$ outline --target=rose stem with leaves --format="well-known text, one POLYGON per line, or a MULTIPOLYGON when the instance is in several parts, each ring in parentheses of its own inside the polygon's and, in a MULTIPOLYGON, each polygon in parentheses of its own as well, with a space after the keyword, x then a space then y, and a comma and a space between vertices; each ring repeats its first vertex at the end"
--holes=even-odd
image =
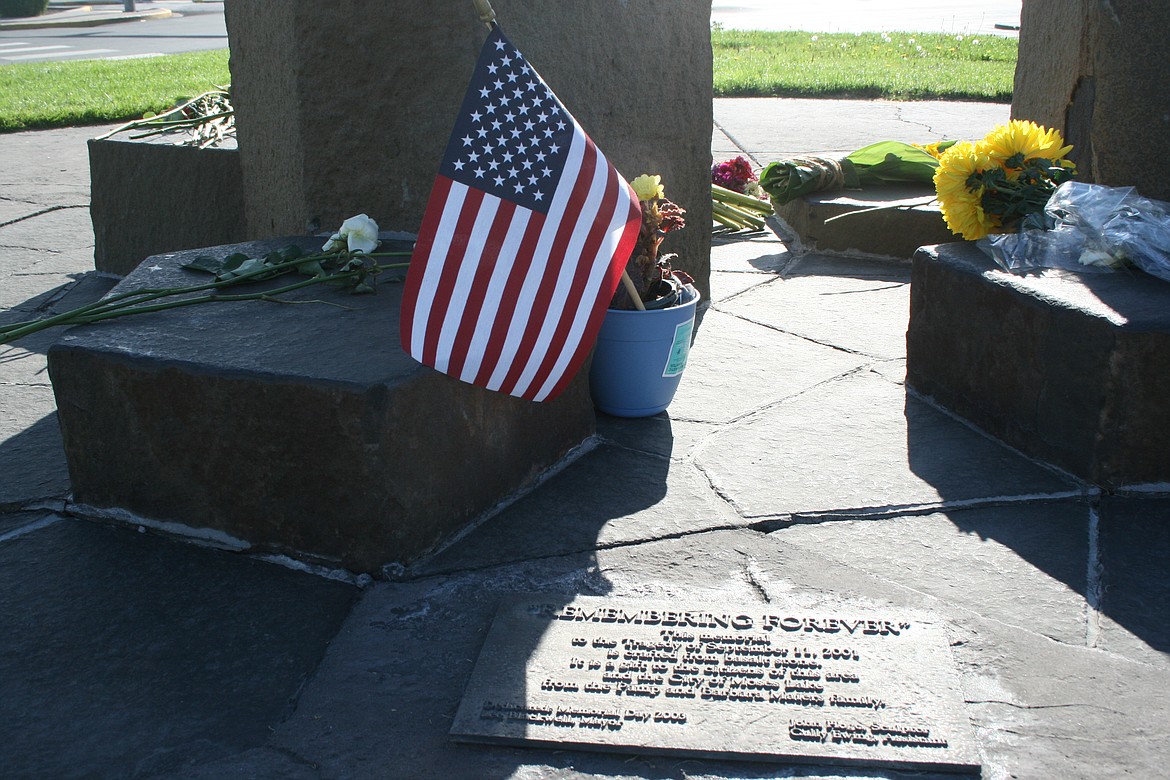
MULTIPOLYGON (((232 295, 208 295, 153 304, 151 302, 174 296, 224 289, 261 277, 270 277, 288 273, 307 263, 334 256, 324 253, 299 257, 246 272, 231 278, 202 284, 171 288, 145 288, 116 295, 51 317, 0 327, 0 343, 10 343, 25 336, 56 326, 85 324, 134 314, 153 312, 214 301, 277 300, 274 296, 316 284, 333 282, 357 277, 364 269, 321 275, 279 288, 263 292, 232 295)), ((409 256, 410 252, 390 252, 386 253, 370 253, 367 257, 392 257, 409 256)), ((374 267, 373 274, 393 268, 406 267, 408 262, 374 267)))

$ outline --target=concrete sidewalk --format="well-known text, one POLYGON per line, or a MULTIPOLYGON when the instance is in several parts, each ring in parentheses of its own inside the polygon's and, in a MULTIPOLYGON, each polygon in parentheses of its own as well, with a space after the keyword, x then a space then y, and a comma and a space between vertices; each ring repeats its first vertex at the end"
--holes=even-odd
MULTIPOLYGON (((228 553, 70 515, 69 484, 43 355, 59 333, 41 334, 0 350, 0 761, 4 776, 38 778, 635 778, 926 777, 930 774, 451 744, 446 735, 498 601, 514 592, 771 605, 813 609, 900 610, 945 623, 987 778, 1163 777, 1170 773, 1170 627, 1170 495, 1107 495, 1005 447, 908 393, 903 385, 910 268, 903 263, 793 254, 773 235, 749 239, 716 241, 711 295, 679 393, 668 413, 644 420, 599 419, 599 436, 582 456, 459 541, 391 581, 369 582, 296 570, 261 556, 228 553)), ((98 127, 0 136, 0 322, 56 312, 95 299, 114 282, 93 274, 85 143, 98 127)), ((845 152, 885 137, 911 141, 980 136, 1008 114, 1007 106, 793 100, 716 100, 715 158, 744 154, 761 164, 790 153, 845 152)))

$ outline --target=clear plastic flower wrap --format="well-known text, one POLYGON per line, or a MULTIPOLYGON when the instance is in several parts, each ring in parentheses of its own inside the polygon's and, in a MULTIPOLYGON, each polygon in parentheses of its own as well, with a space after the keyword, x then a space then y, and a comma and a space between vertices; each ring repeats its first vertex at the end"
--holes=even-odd
POLYGON ((1107 272, 1128 264, 1170 282, 1170 203, 1148 199, 1137 194, 1132 187, 1111 187, 1073 181, 1060 185, 1048 201, 1044 215, 1026 219, 1018 233, 991 235, 977 243, 1005 270, 1020 272, 1035 268, 1057 268, 1080 272, 1107 272))

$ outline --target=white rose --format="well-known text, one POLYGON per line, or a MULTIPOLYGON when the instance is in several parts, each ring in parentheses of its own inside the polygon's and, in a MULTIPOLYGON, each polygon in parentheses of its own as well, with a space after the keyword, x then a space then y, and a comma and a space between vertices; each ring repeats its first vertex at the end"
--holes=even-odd
POLYGON ((371 253, 379 244, 378 237, 379 228, 376 222, 365 214, 359 214, 344 221, 338 231, 328 239, 322 251, 331 252, 346 248, 351 252, 371 253))

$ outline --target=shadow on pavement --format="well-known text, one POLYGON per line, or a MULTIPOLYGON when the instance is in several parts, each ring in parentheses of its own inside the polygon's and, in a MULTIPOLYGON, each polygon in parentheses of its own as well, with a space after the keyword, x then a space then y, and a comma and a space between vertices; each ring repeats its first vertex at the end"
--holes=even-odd
MULTIPOLYGON (((432 559, 411 568, 412 581, 390 585, 361 605, 372 617, 363 627, 361 617, 350 622, 355 628, 351 637, 342 637, 337 657, 362 657, 362 651, 343 646, 348 639, 363 648, 377 668, 373 708, 388 717, 387 732, 396 735, 395 744, 376 747, 381 764, 412 778, 509 778, 529 764, 607 773, 629 770, 629 758, 566 751, 453 743, 446 734, 501 600, 512 594, 538 592, 542 601, 559 608, 578 595, 603 596, 612 589, 604 573, 597 569, 596 548, 654 535, 667 496, 672 442, 669 417, 665 413, 647 421, 602 420, 651 430, 646 450, 628 449, 606 440, 432 559), (368 646, 371 632, 402 652, 377 658, 376 648, 368 646), (421 722, 419 714, 441 716, 421 722)), ((289 737, 312 756, 323 746, 328 735, 312 731, 312 724, 298 718, 289 737)), ((493 692, 499 701, 523 702, 541 699, 540 693, 523 689, 501 687, 493 692)), ((344 685, 329 679, 329 685, 314 686, 334 698, 345 695, 344 685)), ((352 726, 355 735, 370 732, 368 722, 352 726)), ((682 777, 676 773, 649 772, 640 776, 682 777)), ((323 709, 343 713, 347 708, 323 703, 323 709)), ((535 647, 516 651, 530 656, 535 647)), ((324 676, 345 671, 326 669, 324 676)))
POLYGON ((578 459, 440 553, 410 569, 413 577, 483 568, 528 560, 588 552, 602 545, 653 537, 657 525, 655 509, 667 498, 672 441, 668 416, 664 413, 650 421, 636 421, 653 432, 642 451, 604 442, 578 459))
MULTIPOLYGON (((1127 633, 1151 650, 1170 653, 1170 577, 1164 563, 1170 556, 1170 499, 1156 495, 1125 497, 1093 495, 1091 489, 1064 476, 1065 491, 1045 489, 1028 496, 1029 471, 1037 472, 1041 466, 990 438, 971 433, 974 446, 997 448, 1004 464, 1018 463, 1018 471, 984 487, 982 507, 944 511, 957 530, 1008 548, 1041 575, 1032 574, 988 553, 986 561, 945 561, 939 578, 960 582, 970 602, 989 606, 1001 601, 1005 615, 1013 610, 1055 639, 1123 652, 1141 652, 1127 633), (1044 582, 1045 577, 1060 583, 1079 597, 1075 604, 1044 582), (964 567, 978 568, 981 563, 983 575, 964 578, 964 567), (1013 593, 1016 607, 1007 605, 1013 593), (998 496, 1008 499, 995 506, 998 496)), ((908 395, 906 409, 908 451, 911 470, 937 490, 943 501, 969 499, 958 487, 978 484, 988 456, 970 449, 956 454, 953 443, 942 442, 930 420, 942 414, 924 402, 908 395)))
POLYGON ((29 427, 0 442, 0 512, 15 510, 32 502, 50 499, 62 499, 69 490, 69 478, 57 416, 54 412, 43 417, 29 427))
POLYGON ((300 691, 358 596, 356 588, 246 558, 88 522, 60 518, 54 525, 0 544, 0 621, 5 639, 0 646, 0 720, 10 726, 0 747, 5 772, 27 777, 143 777, 260 744, 267 738, 270 726, 289 714, 300 691))
MULTIPOLYGON (((1170 574, 1166 563, 1170 560, 1170 498, 1124 498, 1106 497, 1101 502, 1099 513, 1098 555, 1101 578, 1099 610, 1105 615, 1157 651, 1170 654, 1170 574)), ((1106 635, 1105 642, 1110 645, 1110 638, 1106 635)))

